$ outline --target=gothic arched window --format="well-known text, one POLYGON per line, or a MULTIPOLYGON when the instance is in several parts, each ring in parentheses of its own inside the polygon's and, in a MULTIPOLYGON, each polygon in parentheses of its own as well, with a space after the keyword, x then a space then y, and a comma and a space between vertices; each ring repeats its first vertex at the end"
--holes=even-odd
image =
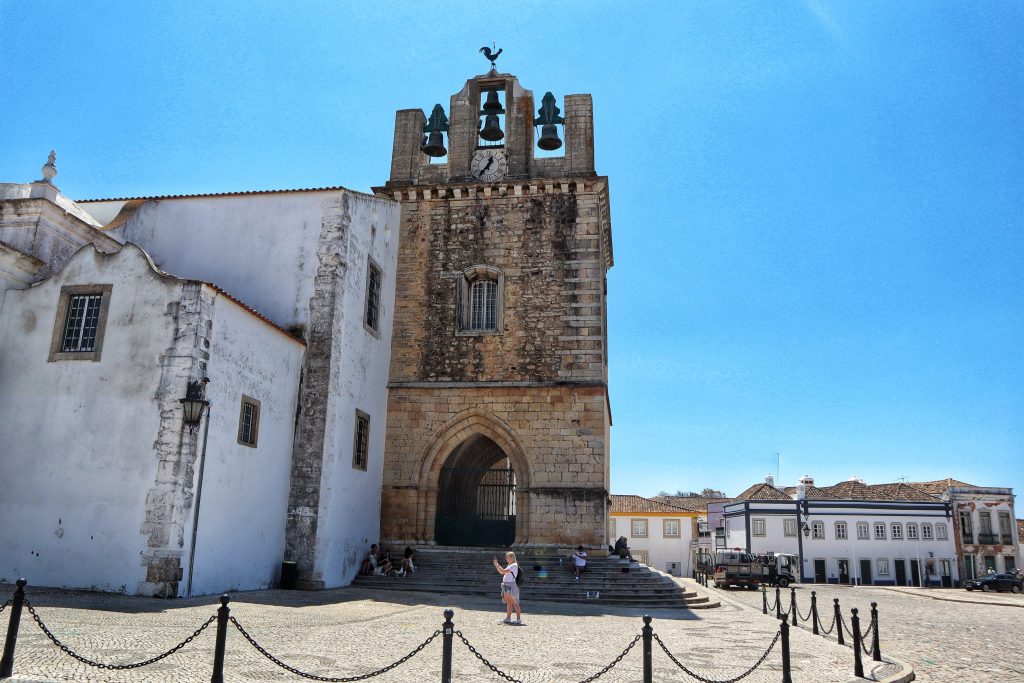
POLYGON ((459 332, 467 334, 492 334, 501 332, 503 312, 503 275, 500 270, 487 266, 478 265, 465 269, 460 279, 459 294, 459 332))

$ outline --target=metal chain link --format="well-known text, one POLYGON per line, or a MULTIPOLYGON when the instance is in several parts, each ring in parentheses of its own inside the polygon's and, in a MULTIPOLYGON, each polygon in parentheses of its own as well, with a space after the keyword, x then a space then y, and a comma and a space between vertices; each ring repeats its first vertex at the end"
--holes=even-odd
POLYGON ((866 646, 867 641, 868 642, 874 626, 874 622, 872 621, 867 630, 861 637, 861 644, 862 648, 866 654, 872 655, 871 648, 866 646))
POLYGON ((615 659, 608 665, 595 674, 579 682, 581 683, 590 683, 607 673, 619 663, 641 639, 641 635, 637 635, 615 659))
POLYGON ((809 609, 806 617, 802 615, 797 606, 797 614, 799 618, 803 621, 807 621, 811 620, 811 616, 812 616, 814 611, 813 609, 809 609))
POLYGON ((241 625, 235 617, 231 616, 229 620, 241 634, 259 653, 278 666, 303 678, 330 683, 348 683, 368 679, 385 673, 401 665, 419 653, 442 632, 438 629, 422 643, 408 654, 395 662, 378 670, 365 674, 349 677, 328 677, 307 673, 285 663, 271 654, 259 644, 255 640, 241 625))
POLYGON ((652 635, 662 649, 672 662, 686 674, 704 683, 735 683, 750 675, 765 661, 778 642, 781 636, 781 628, 776 634, 771 643, 763 654, 754 665, 738 676, 728 679, 712 679, 704 677, 689 669, 678 660, 670 651, 657 634, 652 635))
POLYGON ((12 600, 9 600, 0 605, 0 613, 2 613, 8 607, 12 604, 12 600))
POLYGON ((107 664, 89 659, 75 652, 57 638, 46 626, 29 601, 25 599, 24 604, 39 627, 50 640, 66 654, 84 664, 97 668, 107 670, 127 670, 139 668, 155 663, 179 651, 197 637, 217 619, 216 615, 212 616, 189 636, 166 652, 141 662, 126 664, 107 664))
POLYGON ((846 620, 841 618, 840 621, 844 630, 845 630, 847 634, 851 639, 853 638, 853 634, 850 628, 846 623, 845 621, 846 620))
POLYGON ((478 659, 493 672, 510 683, 523 683, 523 682, 505 673, 492 664, 470 644, 461 631, 454 631, 454 635, 458 636, 474 656, 478 659))
MULTIPOLYGON (((833 631, 835 627, 836 623, 836 618, 833 612, 833 620, 830 626, 827 630, 822 627, 821 632, 822 635, 830 635, 833 631)), ((819 625, 822 623, 819 619, 819 625)))

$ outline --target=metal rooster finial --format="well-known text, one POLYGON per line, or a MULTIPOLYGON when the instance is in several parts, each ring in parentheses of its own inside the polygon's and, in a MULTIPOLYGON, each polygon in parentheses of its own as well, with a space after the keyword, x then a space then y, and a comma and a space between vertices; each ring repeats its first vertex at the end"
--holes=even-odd
POLYGON ((497 68, 495 62, 500 55, 504 49, 498 49, 497 52, 493 52, 491 48, 486 47, 482 47, 478 50, 490 61, 492 70, 497 68))

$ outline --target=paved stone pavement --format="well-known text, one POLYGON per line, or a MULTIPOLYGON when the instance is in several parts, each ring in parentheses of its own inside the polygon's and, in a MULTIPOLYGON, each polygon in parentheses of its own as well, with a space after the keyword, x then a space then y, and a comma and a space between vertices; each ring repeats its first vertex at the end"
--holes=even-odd
MULTIPOLYGON (((831 611, 824 613, 821 606, 827 605, 830 611, 834 597, 839 597, 846 618, 855 606, 863 619, 870 616, 870 602, 878 602, 880 629, 880 644, 883 655, 890 654, 912 665, 920 682, 990 683, 994 681, 1024 681, 1024 648, 1021 644, 1021 636, 1024 631, 1024 611, 1004 604, 1024 604, 1024 597, 1008 594, 985 594, 958 589, 924 589, 806 585, 797 587, 798 606, 801 611, 809 609, 811 589, 817 592, 820 613, 827 626, 832 620, 831 611)), ((761 610, 761 593, 732 590, 724 593, 727 598, 761 610)), ((784 610, 789 604, 788 591, 784 591, 784 610)), ((867 629, 868 621, 862 621, 862 631, 867 629)), ((718 596, 724 591, 712 590, 718 596)), ((801 629, 811 627, 808 621, 801 629)))
MULTIPOLYGON (((524 627, 501 626, 503 611, 497 597, 493 601, 426 594, 395 595, 350 588, 314 593, 275 591, 241 593, 232 597, 232 613, 270 652, 304 670, 327 676, 350 676, 367 672, 399 659, 441 626, 443 608, 454 607, 456 627, 493 663, 526 683, 581 680, 606 666, 641 630, 640 610, 530 602, 524 586, 524 627)), ((40 615, 60 639, 86 656, 112 663, 139 661, 169 648, 215 613, 216 597, 172 601, 28 587, 28 595, 40 615)), ((698 611, 652 611, 654 629, 682 662, 709 678, 724 679, 737 675, 755 661, 774 638, 778 623, 754 610, 729 603, 718 609, 698 611)), ((15 666, 16 679, 39 681, 208 681, 211 674, 215 629, 214 625, 181 651, 154 665, 130 671, 102 671, 78 663, 52 645, 26 614, 22 622, 15 666)), ((799 683, 847 682, 852 678, 852 651, 794 628, 791 647, 795 681, 799 683)), ((225 674, 226 681, 297 681, 301 679, 274 666, 231 629, 228 635, 225 674)), ((442 643, 439 637, 410 661, 373 681, 439 681, 442 643)), ((454 641, 454 681, 501 681, 477 661, 459 640, 454 641)), ((639 681, 642 672, 640 643, 601 681, 639 681)), ((764 664, 745 681, 777 683, 781 679, 780 648, 776 646, 764 664)), ((655 681, 693 681, 676 669, 654 643, 655 681)))

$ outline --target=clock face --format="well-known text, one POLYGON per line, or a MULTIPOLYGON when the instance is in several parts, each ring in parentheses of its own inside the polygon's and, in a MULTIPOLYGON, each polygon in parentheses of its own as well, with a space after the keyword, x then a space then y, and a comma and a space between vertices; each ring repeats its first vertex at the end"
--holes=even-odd
POLYGON ((474 154, 471 164, 471 173, 474 178, 485 181, 491 181, 498 180, 504 177, 507 170, 507 161, 503 150, 497 149, 481 149, 474 154))

